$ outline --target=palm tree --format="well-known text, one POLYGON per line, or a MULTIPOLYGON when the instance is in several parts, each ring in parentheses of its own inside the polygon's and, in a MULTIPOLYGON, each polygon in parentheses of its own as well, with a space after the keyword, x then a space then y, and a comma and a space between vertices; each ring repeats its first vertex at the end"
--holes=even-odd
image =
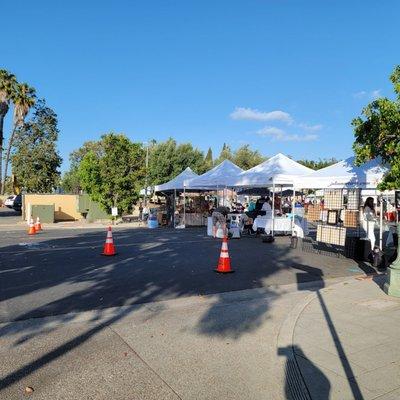
POLYGON ((15 76, 4 69, 0 69, 0 190, 2 194, 5 190, 1 190, 2 170, 3 149, 4 137, 3 129, 4 127, 4 120, 7 113, 9 109, 9 104, 15 90, 15 87, 17 83, 15 76))
POLYGON ((24 83, 21 84, 17 83, 16 88, 12 95, 12 100, 14 104, 13 129, 9 140, 4 166, 4 173, 2 189, 2 194, 4 194, 5 184, 6 179, 8 170, 8 166, 12 147, 16 132, 19 128, 23 126, 25 118, 31 108, 35 103, 36 97, 35 93, 35 89, 24 83))

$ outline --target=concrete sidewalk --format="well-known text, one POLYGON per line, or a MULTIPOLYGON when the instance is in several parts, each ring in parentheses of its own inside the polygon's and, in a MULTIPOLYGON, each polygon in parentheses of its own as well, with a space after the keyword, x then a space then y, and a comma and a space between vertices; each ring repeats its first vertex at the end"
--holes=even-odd
POLYGON ((384 276, 370 278, 346 278, 223 293, 206 296, 196 296, 131 306, 111 308, 0 324, 0 398, 10 400, 25 398, 24 391, 27 386, 34 387, 30 399, 154 400, 163 399, 243 399, 300 400, 400 399, 400 317, 400 300, 387 297, 379 288, 384 276))
MULTIPOLYGON (((276 340, 281 324, 293 307, 309 295, 310 291, 297 291, 297 284, 283 286, 230 292, 207 296, 196 296, 140 305, 122 307, 0 324, 0 398, 10 400, 23 398, 25 387, 31 387, 35 390, 28 398, 35 399, 96 400, 223 399, 266 399, 279 400, 285 398, 283 374, 278 365, 279 359, 276 348, 276 340)), ((227 276, 217 276, 223 280, 227 276)))
POLYGON ((381 289, 385 276, 381 276, 353 279, 330 287, 317 290, 305 300, 302 306, 292 313, 289 319, 294 320, 292 332, 292 344, 295 354, 295 359, 308 389, 309 397, 315 400, 337 399, 341 400, 366 399, 393 400, 400 399, 400 299, 386 296, 381 289))

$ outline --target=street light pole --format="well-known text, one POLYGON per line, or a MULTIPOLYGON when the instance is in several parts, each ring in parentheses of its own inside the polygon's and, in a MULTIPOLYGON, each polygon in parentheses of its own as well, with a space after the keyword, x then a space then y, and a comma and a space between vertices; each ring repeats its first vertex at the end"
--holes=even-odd
MULTIPOLYGON (((397 297, 400 297, 400 241, 398 241, 397 253, 397 257, 395 261, 391 264, 388 270, 387 279, 384 285, 384 292, 389 295, 397 297)), ((400 224, 397 224, 397 229, 398 237, 400 237, 400 224)))
POLYGON ((145 188, 144 203, 146 207, 147 205, 147 198, 148 180, 148 173, 149 155, 149 147, 148 142, 143 143, 146 145, 146 159, 145 163, 146 167, 145 184, 145 188))

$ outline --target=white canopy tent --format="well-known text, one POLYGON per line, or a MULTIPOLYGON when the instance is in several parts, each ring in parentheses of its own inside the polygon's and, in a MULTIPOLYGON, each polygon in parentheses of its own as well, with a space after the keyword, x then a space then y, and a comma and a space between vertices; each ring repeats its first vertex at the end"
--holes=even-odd
POLYGON ((383 162, 379 157, 360 166, 355 166, 355 157, 350 157, 345 160, 303 176, 295 178, 295 187, 304 189, 346 188, 376 189, 377 185, 381 182, 384 175, 389 169, 381 163, 383 162))
MULTIPOLYGON (((358 166, 355 165, 355 157, 350 157, 337 163, 296 179, 295 184, 296 188, 307 189, 339 189, 343 188, 376 189, 378 185, 382 180, 384 176, 388 171, 388 167, 383 164, 381 158, 377 158, 358 166)), ((383 219, 383 205, 381 200, 380 219, 379 229, 380 227, 379 240, 380 248, 382 251, 383 219)))
POLYGON ((158 192, 164 192, 178 190, 183 190, 184 188, 184 184, 185 180, 191 179, 199 176, 196 173, 192 171, 190 167, 187 167, 186 169, 170 181, 160 185, 155 186, 155 191, 158 192))
POLYGON ((293 160, 281 153, 279 153, 264 162, 240 174, 234 184, 234 186, 245 187, 263 187, 275 185, 289 186, 293 186, 295 178, 305 175, 310 174, 312 170, 293 160))
MULTIPOLYGON (((272 187, 272 236, 274 233, 275 207, 275 198, 276 186, 280 186, 281 188, 289 186, 294 188, 294 184, 295 178, 312 172, 312 170, 293 160, 281 153, 279 153, 264 162, 248 170, 241 173, 236 181, 234 186, 245 187, 272 187)), ((293 191, 292 208, 294 211, 294 205, 295 191, 293 191)), ((292 218, 292 231, 294 227, 294 221, 292 218)))
POLYGON ((232 162, 228 160, 224 160, 218 165, 207 172, 195 178, 186 180, 184 183, 186 189, 199 189, 204 188, 213 189, 217 189, 229 187, 233 187, 239 175, 243 170, 232 162))
MULTIPOLYGON (((173 223, 175 227, 175 217, 176 195, 176 191, 185 191, 184 183, 187 179, 191 179, 197 177, 198 175, 192 171, 190 167, 187 167, 186 169, 170 181, 160 185, 155 186, 155 192, 172 192, 173 190, 174 196, 173 219, 173 223)), ((186 212, 185 201, 184 203, 184 221, 186 212)))

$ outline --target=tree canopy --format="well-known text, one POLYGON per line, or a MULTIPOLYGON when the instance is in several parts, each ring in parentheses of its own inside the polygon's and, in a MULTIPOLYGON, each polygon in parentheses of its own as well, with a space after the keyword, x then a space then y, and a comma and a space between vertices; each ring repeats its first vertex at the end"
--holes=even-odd
POLYGON ((82 187, 90 196, 94 200, 99 202, 105 210, 109 212, 112 207, 118 207, 120 213, 130 211, 134 203, 138 199, 139 193, 144 181, 145 173, 145 152, 141 143, 135 143, 130 141, 125 135, 121 134, 110 133, 102 136, 98 144, 99 147, 90 145, 87 147, 92 147, 81 160, 78 167, 80 183, 82 187))
POLYGON ((58 182, 60 173, 59 169, 62 160, 58 153, 56 146, 59 131, 57 125, 58 121, 57 116, 51 108, 47 107, 43 100, 37 103, 35 107, 32 119, 23 125, 16 131, 13 151, 11 157, 13 172, 21 186, 28 192, 45 193, 51 192, 58 182))
POLYGON ((218 158, 214 161, 214 165, 218 165, 225 160, 229 160, 231 161, 241 168, 245 170, 249 169, 261 163, 266 160, 266 157, 262 156, 258 150, 252 150, 248 144, 239 147, 236 151, 232 151, 230 145, 224 143, 220 154, 218 158))
POLYGON ((205 172, 204 155, 201 151, 195 148, 190 143, 178 144, 174 139, 170 138, 167 141, 158 143, 154 141, 150 148, 149 163, 149 183, 153 185, 164 183, 172 179, 188 167, 190 167, 194 172, 199 173, 205 172))
POLYGON ((224 143, 221 151, 219 156, 218 157, 214 162, 214 165, 218 165, 219 164, 225 160, 229 160, 233 162, 234 162, 234 155, 232 151, 230 146, 228 144, 224 143))
POLYGON ((352 124, 354 128, 355 140, 353 147, 356 157, 356 162, 360 164, 372 159, 379 157, 390 166, 390 170, 379 187, 381 190, 390 189, 400 189, 400 66, 397 66, 394 70, 390 77, 396 97, 395 101, 387 98, 380 98, 375 100, 366 106, 362 111, 362 115, 352 120, 352 124))
POLYGON ((204 159, 204 168, 206 171, 210 170, 213 166, 213 155, 211 147, 209 147, 209 148, 206 155, 204 159))
POLYGON ((85 155, 91 151, 93 151, 95 155, 100 156, 101 154, 101 141, 87 141, 79 148, 70 153, 69 159, 70 161, 70 169, 66 172, 64 174, 61 181, 61 185, 62 189, 66 192, 78 194, 82 188, 80 180, 79 171, 79 166, 81 162, 85 155))
POLYGON ((233 159, 233 162, 238 166, 244 170, 250 169, 266 160, 266 158, 260 154, 259 150, 252 150, 248 144, 242 146, 235 151, 233 159))
POLYGON ((318 170, 329 166, 334 164, 338 162, 339 161, 334 158, 330 158, 326 159, 319 159, 318 161, 303 159, 305 160, 298 160, 298 164, 299 163, 305 166, 314 170, 318 170))

